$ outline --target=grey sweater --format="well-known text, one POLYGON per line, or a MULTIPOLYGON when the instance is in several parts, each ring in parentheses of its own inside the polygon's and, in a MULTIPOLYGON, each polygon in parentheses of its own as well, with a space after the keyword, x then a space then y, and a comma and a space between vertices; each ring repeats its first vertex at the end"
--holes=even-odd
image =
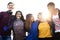
POLYGON ((16 22, 15 20, 13 24, 14 34, 14 40, 24 40, 25 38, 25 33, 24 26, 24 22, 21 20, 16 20, 16 22))

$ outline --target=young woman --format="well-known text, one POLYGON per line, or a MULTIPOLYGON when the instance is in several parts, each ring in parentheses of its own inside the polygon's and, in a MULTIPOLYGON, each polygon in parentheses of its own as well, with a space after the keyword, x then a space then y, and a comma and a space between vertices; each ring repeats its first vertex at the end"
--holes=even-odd
POLYGON ((25 31, 24 22, 24 18, 21 11, 17 11, 14 18, 13 26, 14 34, 14 38, 12 39, 17 40, 25 40, 25 31))
MULTIPOLYGON (((27 36, 26 40, 38 40, 38 28, 39 20, 35 21, 34 20, 31 24, 30 30, 28 36, 27 36)), ((39 19, 39 16, 38 17, 39 19)))
POLYGON ((53 29, 54 25, 54 23, 52 21, 48 21, 42 18, 42 14, 41 13, 39 18, 40 22, 38 28, 38 36, 39 40, 53 40, 52 38, 53 36, 53 34, 54 30, 53 32, 54 27, 53 29))

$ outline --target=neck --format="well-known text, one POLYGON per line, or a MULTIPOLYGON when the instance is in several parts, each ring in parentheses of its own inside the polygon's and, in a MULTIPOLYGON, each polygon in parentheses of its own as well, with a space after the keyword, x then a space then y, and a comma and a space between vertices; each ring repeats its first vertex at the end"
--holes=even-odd
POLYGON ((13 10, 9 10, 7 11, 11 11, 13 10))
POLYGON ((16 19, 19 20, 21 19, 16 19))
POLYGON ((43 22, 47 22, 47 20, 42 20, 44 21, 40 21, 43 22))

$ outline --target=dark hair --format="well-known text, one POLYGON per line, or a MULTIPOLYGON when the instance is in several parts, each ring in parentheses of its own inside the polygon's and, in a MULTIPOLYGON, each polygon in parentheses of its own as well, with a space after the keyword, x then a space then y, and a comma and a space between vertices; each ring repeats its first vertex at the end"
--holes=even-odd
POLYGON ((56 5, 52 2, 50 2, 46 5, 49 6, 54 6, 56 5))
POLYGON ((32 22, 31 21, 32 14, 27 14, 26 17, 25 27, 27 31, 29 31, 31 27, 32 22))
POLYGON ((10 2, 6 5, 12 4, 14 3, 10 2))
POLYGON ((18 12, 20 12, 21 14, 21 18, 20 19, 24 22, 25 21, 23 16, 22 12, 20 11, 16 11, 14 19, 15 21, 17 19, 16 16, 18 12))
POLYGON ((58 13, 59 16, 59 20, 60 18, 60 10, 58 8, 59 14, 58 13))

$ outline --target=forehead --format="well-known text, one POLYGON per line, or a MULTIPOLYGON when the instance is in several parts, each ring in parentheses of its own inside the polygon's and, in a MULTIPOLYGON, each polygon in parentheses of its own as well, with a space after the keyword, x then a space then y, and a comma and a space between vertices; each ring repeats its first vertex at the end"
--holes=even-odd
POLYGON ((48 5, 48 7, 56 7, 53 5, 48 5))
POLYGON ((19 13, 18 11, 17 14, 21 15, 20 11, 19 13))
POLYGON ((7 5, 9 6, 14 6, 13 2, 12 4, 7 5))

